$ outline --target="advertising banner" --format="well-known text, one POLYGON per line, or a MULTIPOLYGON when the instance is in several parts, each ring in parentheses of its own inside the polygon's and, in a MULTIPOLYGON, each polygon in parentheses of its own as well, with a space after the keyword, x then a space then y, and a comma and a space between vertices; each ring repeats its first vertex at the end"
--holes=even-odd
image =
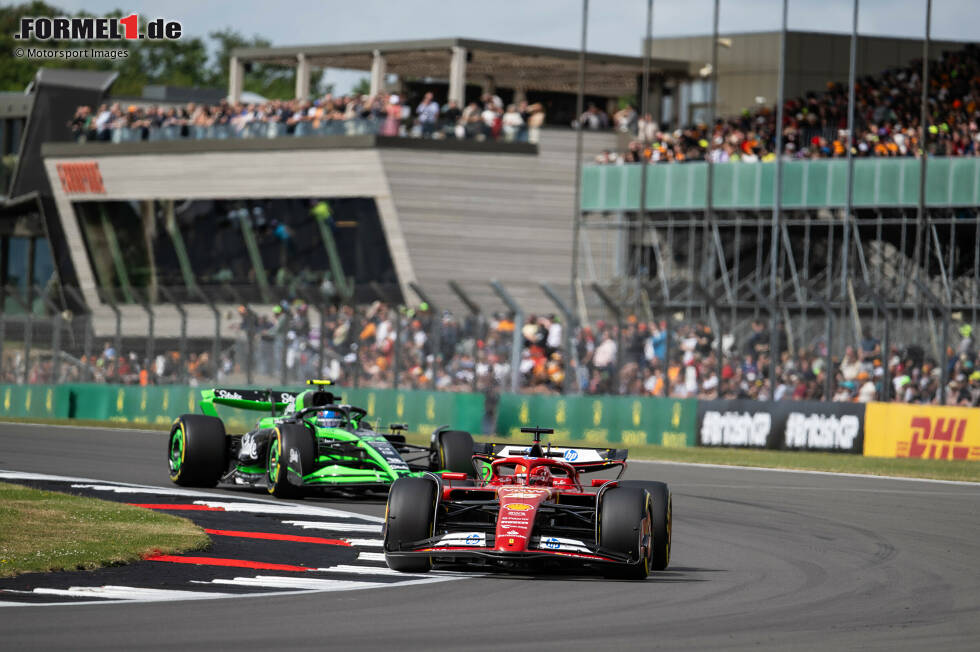
MULTIPOLYGON (((13 385, 0 386, 0 405, 4 405, 3 414, 9 416, 65 418, 161 425, 169 424, 182 413, 199 413, 200 387, 175 386, 128 386, 93 384, 68 384, 59 386, 13 385)), ((371 424, 380 427, 396 422, 407 423, 411 432, 429 433, 440 425, 480 433, 484 412, 484 396, 480 394, 381 389, 349 389, 336 387, 331 389, 344 401, 367 410, 371 424)), ((218 406, 218 411, 229 432, 244 432, 254 424, 260 413, 218 406)))
POLYGON ((627 447, 648 444, 681 447, 695 445, 696 401, 692 399, 668 399, 652 397, 572 396, 502 394, 498 406, 496 430, 498 434, 520 439, 526 437, 519 432, 522 427, 535 426, 555 428, 554 440, 572 442, 587 446, 604 447, 627 447))
POLYGON ((710 400, 698 402, 698 441, 701 446, 717 446, 862 453, 863 439, 865 408, 864 404, 803 401, 762 402, 740 399, 736 400, 710 400))
POLYGON ((867 407, 864 455, 879 457, 907 457, 925 459, 965 460, 980 460, 980 409, 976 408, 887 403, 869 403, 867 407))

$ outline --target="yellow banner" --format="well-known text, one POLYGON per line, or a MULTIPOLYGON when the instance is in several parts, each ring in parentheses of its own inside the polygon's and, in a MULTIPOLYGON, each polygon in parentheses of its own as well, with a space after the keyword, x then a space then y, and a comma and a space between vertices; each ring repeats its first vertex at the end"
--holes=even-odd
POLYGON ((881 457, 908 457, 924 459, 970 460, 980 460, 980 408, 949 407, 909 404, 881 403, 869 403, 866 408, 865 425, 864 456, 881 457))

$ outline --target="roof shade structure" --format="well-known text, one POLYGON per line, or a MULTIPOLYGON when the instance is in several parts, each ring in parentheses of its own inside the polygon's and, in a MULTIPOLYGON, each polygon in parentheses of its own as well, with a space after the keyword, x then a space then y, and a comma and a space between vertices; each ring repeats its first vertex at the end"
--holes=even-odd
MULTIPOLYGON (((249 63, 295 66, 301 61, 309 66, 371 71, 378 56, 384 57, 384 71, 402 78, 449 79, 454 53, 465 52, 465 76, 473 83, 479 84, 490 78, 495 87, 570 93, 577 92, 579 51, 499 42, 457 38, 237 49, 232 54, 240 66, 249 63)), ((613 97, 636 93, 643 65, 642 57, 638 57, 589 52, 587 56, 586 94, 613 97)), ((650 60, 652 74, 674 77, 688 77, 689 64, 685 61, 658 58, 650 60)))

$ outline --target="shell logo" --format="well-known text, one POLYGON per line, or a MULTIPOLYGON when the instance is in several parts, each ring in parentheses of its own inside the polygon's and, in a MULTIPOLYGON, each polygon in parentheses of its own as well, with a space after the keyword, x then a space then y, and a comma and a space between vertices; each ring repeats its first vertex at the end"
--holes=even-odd
POLYGON ((117 393, 116 408, 117 412, 121 412, 124 407, 125 394, 123 389, 119 389, 117 393))
POLYGON ((45 408, 48 413, 51 413, 53 408, 53 390, 49 388, 46 393, 45 404, 45 408))
POLYGON ((672 416, 671 420, 672 426, 676 429, 680 427, 680 422, 682 414, 682 407, 680 402, 674 402, 672 409, 672 416))
POLYGON ((527 401, 522 401, 521 406, 519 412, 519 421, 523 424, 527 424, 529 420, 529 407, 527 401))
POLYGON ((400 394, 397 396, 396 407, 396 413, 398 418, 402 418, 404 414, 404 395, 400 394))
POLYGON ((555 420, 557 424, 564 424, 566 420, 566 402, 563 400, 559 400, 557 404, 556 411, 555 420))
POLYGON ((640 425, 642 416, 642 405, 640 401, 634 401, 632 407, 632 422, 635 427, 637 427, 640 425))
POLYGON ((10 407, 10 403, 11 391, 9 387, 6 390, 4 398, 4 407, 5 411, 9 411, 10 407))
POLYGON ((430 395, 426 400, 426 418, 431 421, 435 419, 435 397, 430 395))
POLYGON ((525 503, 513 503, 505 506, 507 509, 513 511, 518 511, 522 512, 531 510, 534 508, 530 505, 525 503))
POLYGON ((375 413, 376 401, 376 396, 373 392, 368 394, 367 404, 367 408, 368 416, 373 417, 375 413))
POLYGON ((29 387, 26 393, 25 410, 30 411, 32 399, 32 391, 29 387))
POLYGON ((602 402, 598 400, 593 402, 593 425, 597 426, 601 424, 603 408, 602 406, 602 402))

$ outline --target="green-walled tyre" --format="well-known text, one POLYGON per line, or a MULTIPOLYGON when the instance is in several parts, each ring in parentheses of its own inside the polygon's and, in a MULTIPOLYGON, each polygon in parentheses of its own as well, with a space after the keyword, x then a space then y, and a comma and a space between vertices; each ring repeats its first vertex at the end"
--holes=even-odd
POLYGON ((220 419, 206 415, 186 414, 180 416, 172 426, 168 443, 168 461, 170 478, 176 485, 192 487, 214 487, 226 469, 228 444, 223 423, 220 419))

